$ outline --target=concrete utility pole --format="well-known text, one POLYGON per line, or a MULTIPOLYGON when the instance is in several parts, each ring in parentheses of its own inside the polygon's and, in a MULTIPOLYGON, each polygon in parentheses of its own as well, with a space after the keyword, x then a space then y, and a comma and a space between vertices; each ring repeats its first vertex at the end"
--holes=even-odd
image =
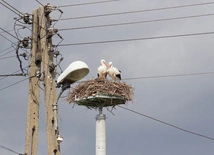
POLYGON ((34 9, 33 14, 33 23, 32 42, 32 47, 31 54, 29 77, 30 75, 29 83, 28 102, 27 122, 26 136, 25 147, 25 153, 28 155, 37 155, 38 139, 39 118, 39 114, 40 94, 39 82, 40 83, 38 76, 36 76, 40 71, 41 65, 41 61, 37 61, 38 51, 38 11, 34 9))
POLYGON ((48 147, 48 155, 60 155, 60 143, 57 142, 57 138, 59 133, 58 129, 58 125, 57 128, 54 127, 56 123, 54 120, 57 120, 54 118, 53 105, 56 101, 56 91, 55 74, 54 70, 55 71, 53 63, 53 54, 51 53, 52 45, 52 40, 50 36, 49 38, 49 32, 47 32, 47 31, 51 24, 50 23, 50 19, 48 10, 44 7, 42 5, 39 9, 39 21, 40 21, 39 25, 41 26, 40 31, 40 36, 41 40, 40 40, 42 55, 43 74, 44 78, 44 89, 45 95, 44 93, 45 98, 46 118, 46 128, 48 147))
POLYGON ((96 118, 96 155, 106 155, 106 115, 104 114, 102 114, 102 108, 104 107, 99 107, 99 113, 96 118))
POLYGON ((38 139, 39 114, 40 89, 39 86, 40 82, 41 68, 41 64, 43 69, 42 74, 43 72, 44 86, 44 95, 46 114, 46 128, 48 148, 48 155, 60 155, 60 139, 58 140, 59 131, 57 122, 58 118, 58 112, 56 103, 56 94, 55 71, 55 66, 53 63, 52 42, 51 36, 55 33, 48 31, 54 29, 49 29, 51 22, 49 15, 53 8, 49 5, 41 6, 37 9, 33 11, 33 21, 32 44, 32 48, 30 66, 30 73, 29 88, 28 101, 27 124, 26 138, 25 147, 25 151, 26 155, 37 155, 38 139))

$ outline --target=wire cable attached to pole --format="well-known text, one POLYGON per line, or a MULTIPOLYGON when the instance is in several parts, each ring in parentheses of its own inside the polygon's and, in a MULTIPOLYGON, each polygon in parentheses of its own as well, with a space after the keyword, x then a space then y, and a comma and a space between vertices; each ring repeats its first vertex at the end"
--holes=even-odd
POLYGON ((19 153, 13 150, 2 145, 0 145, 0 148, 4 149, 18 155, 25 155, 21 153, 19 153))
POLYGON ((85 3, 71 4, 58 6, 59 8, 66 7, 80 6, 87 5, 98 4, 112 2, 117 1, 121 1, 119 0, 104 0, 106 1, 101 1, 91 2, 85 3))
POLYGON ((115 23, 110 24, 96 25, 87 26, 77 27, 73 27, 67 28, 57 29, 60 31, 73 30, 88 29, 96 28, 111 27, 116 26, 131 25, 138 24, 149 23, 156 22, 167 21, 176 20, 185 19, 196 18, 201 17, 214 16, 214 13, 209 13, 211 14, 204 14, 196 15, 184 16, 171 18, 167 18, 157 19, 151 20, 135 21, 131 22, 115 23))
POLYGON ((133 110, 120 106, 117 107, 119 107, 126 110, 142 116, 145 117, 146 117, 153 120, 158 122, 172 127, 185 132, 198 136, 202 137, 207 139, 214 140, 214 138, 207 136, 194 132, 187 130, 177 126, 173 125, 169 123, 167 123, 158 119, 152 117, 141 113, 139 112, 137 112, 133 110))
POLYGON ((120 15, 129 14, 138 13, 145 12, 158 11, 162 10, 175 9, 180 8, 191 7, 196 6, 209 5, 214 4, 214 2, 206 2, 204 3, 197 3, 193 4, 181 5, 176 6, 164 7, 160 8, 148 9, 140 10, 130 11, 120 12, 112 13, 102 14, 90 15, 82 16, 74 17, 70 17, 59 19, 62 20, 66 20, 81 19, 91 18, 100 17, 111 16, 120 15))
MULTIPOLYGON (((192 33, 184 34, 168 35, 162 36, 146 37, 135 38, 125 39, 111 40, 97 41, 87 42, 71 43, 61 44, 57 46, 72 46, 85 45, 98 44, 113 43, 122 42, 139 41, 144 40, 161 39, 172 38, 185 37, 192 36, 209 35, 214 34, 214 31, 210 31, 212 32, 206 32, 192 33)), ((54 48, 57 45, 53 45, 54 48)))

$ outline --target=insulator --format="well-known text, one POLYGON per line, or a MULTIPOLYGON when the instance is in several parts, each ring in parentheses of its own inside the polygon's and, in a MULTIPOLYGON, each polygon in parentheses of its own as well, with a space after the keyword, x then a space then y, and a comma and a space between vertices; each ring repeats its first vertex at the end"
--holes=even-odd
POLYGON ((55 51, 54 54, 56 57, 61 54, 60 53, 59 51, 55 51))
POLYGON ((48 52, 48 55, 52 55, 54 52, 54 51, 53 47, 51 47, 48 52))
POLYGON ((47 39, 51 38, 53 35, 57 34, 58 30, 59 29, 57 29, 50 27, 48 29, 47 39))
POLYGON ((56 9, 56 6, 53 6, 49 4, 51 3, 46 3, 48 4, 44 6, 44 10, 45 14, 46 15, 50 14, 52 11, 56 9))
POLYGON ((63 137, 59 135, 58 134, 57 141, 59 143, 63 142, 63 137))
POLYGON ((22 44, 24 48, 28 47, 29 43, 29 38, 25 37, 22 41, 22 44))
POLYGON ((41 77, 41 72, 39 71, 36 72, 36 77, 39 78, 41 77))
POLYGON ((24 51, 24 53, 18 55, 25 57, 23 58, 27 57, 27 55, 24 51))
POLYGON ((56 65, 52 63, 53 64, 49 65, 49 72, 53 72, 55 69, 56 65))
POLYGON ((23 21, 27 24, 30 24, 30 17, 28 13, 25 13, 23 17, 23 21))

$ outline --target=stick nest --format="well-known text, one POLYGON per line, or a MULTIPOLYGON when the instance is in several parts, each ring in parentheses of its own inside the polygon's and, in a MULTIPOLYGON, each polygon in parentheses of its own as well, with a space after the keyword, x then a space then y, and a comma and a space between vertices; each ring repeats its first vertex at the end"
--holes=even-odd
MULTIPOLYGON (((124 97, 125 101, 125 102, 132 101, 133 99, 134 92, 134 88, 124 82, 115 81, 111 81, 107 79, 101 79, 97 78, 95 79, 84 81, 80 83, 68 94, 67 101, 70 105, 70 103, 74 103, 76 102, 75 100, 76 98, 80 99, 84 99, 89 97, 90 96, 96 96, 97 93, 102 93, 107 94, 110 96, 115 96, 124 97)), ((114 104, 111 106, 115 106, 117 104, 112 103, 114 104)))

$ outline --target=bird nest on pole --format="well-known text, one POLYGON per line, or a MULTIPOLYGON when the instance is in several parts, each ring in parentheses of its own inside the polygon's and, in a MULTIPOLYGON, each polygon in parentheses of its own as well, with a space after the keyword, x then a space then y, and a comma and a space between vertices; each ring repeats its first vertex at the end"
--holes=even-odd
POLYGON ((68 103, 76 103, 81 106, 85 106, 89 108, 90 110, 90 108, 107 107, 111 106, 113 107, 120 104, 124 104, 129 101, 132 101, 133 97, 134 91, 133 87, 129 85, 124 82, 114 81, 109 81, 111 80, 97 78, 97 79, 88 80, 80 83, 69 93, 67 99, 68 103))

